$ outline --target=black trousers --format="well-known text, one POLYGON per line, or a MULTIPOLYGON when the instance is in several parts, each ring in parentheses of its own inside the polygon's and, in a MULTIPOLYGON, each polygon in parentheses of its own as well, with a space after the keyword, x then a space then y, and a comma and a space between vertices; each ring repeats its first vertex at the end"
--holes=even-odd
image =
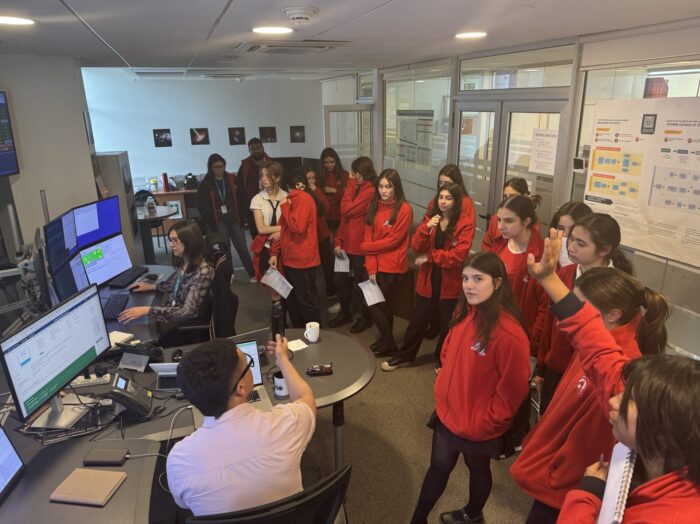
MULTIPOLYGON (((434 430, 430 465, 423 482, 418 502, 411 521, 412 524, 421 524, 425 523, 430 512, 444 491, 452 471, 461 452, 450 445, 450 441, 439 432, 434 430)), ((464 462, 469 470, 469 500, 464 509, 470 517, 475 517, 480 514, 490 494, 492 487, 492 477, 490 467, 491 455, 473 455, 462 453, 464 462)))
POLYGON ((538 500, 535 499, 527 518, 526 524, 556 524, 560 511, 561 510, 547 505, 538 500))
POLYGON ((350 268, 353 276, 349 277, 348 273, 335 273, 335 284, 342 312, 345 314, 351 314, 351 303, 359 304, 361 309, 362 316, 369 320, 371 319, 370 314, 362 293, 358 286, 359 282, 367 281, 368 277, 364 264, 364 256, 358 255, 348 255, 350 264, 350 268))
POLYGON ((306 323, 313 321, 321 323, 321 317, 317 302, 316 277, 316 267, 300 269, 285 267, 284 272, 285 277, 293 287, 285 302, 286 307, 291 321, 292 327, 297 328, 301 328, 305 327, 306 323))
POLYGON ((234 221, 228 213, 227 215, 221 216, 217 224, 217 232, 226 236, 233 245, 246 271, 251 277, 255 275, 253 264, 248 248, 245 235, 245 231, 243 227, 238 221, 234 221))
POLYGON ((385 301, 369 307, 370 316, 379 330, 382 341, 385 347, 390 350, 396 348, 396 343, 393 336, 393 312, 389 303, 396 287, 404 276, 403 274, 383 273, 377 273, 377 283, 384 295, 385 301))
POLYGON ((331 296, 336 294, 334 278, 334 266, 335 258, 332 244, 330 236, 325 239, 320 241, 318 245, 322 268, 324 276, 326 296, 331 296))

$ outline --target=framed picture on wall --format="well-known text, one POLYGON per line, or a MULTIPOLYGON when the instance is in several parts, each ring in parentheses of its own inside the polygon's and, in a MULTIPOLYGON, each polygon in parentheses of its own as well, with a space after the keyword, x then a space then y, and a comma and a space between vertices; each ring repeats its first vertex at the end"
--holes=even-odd
POLYGON ((153 135, 155 147, 172 147, 172 142, 171 133, 170 129, 153 129, 153 135))
POLYGON ((290 126, 290 143, 305 143, 305 126, 290 126))
POLYGON ((243 127, 230 127, 228 129, 229 141, 230 145, 246 145, 245 128, 243 127))
POLYGON ((192 145, 209 145, 210 143, 208 128, 190 128, 190 132, 191 142, 192 145))
POLYGON ((277 141, 276 131, 276 127, 259 127, 259 132, 260 140, 264 143, 276 143, 277 141))

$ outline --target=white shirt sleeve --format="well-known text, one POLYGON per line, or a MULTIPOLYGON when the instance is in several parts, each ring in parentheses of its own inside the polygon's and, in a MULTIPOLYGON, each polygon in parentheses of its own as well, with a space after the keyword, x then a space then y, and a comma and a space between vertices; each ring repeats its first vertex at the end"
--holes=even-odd
POLYGON ((262 209, 263 205, 263 201, 261 197, 260 193, 257 193, 251 200, 250 208, 251 210, 258 209, 262 209))

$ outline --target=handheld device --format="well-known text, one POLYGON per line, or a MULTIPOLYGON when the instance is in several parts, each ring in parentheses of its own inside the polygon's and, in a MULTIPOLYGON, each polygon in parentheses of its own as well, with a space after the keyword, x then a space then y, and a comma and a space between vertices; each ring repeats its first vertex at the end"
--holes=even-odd
POLYGON ((327 364, 316 364, 308 368, 307 368, 306 372, 308 376, 324 376, 328 375, 333 374, 333 366, 332 362, 327 364))
POLYGON ((271 326, 271 334, 273 341, 276 337, 276 334, 280 334, 281 338, 285 336, 285 328, 284 311, 281 302, 275 302, 272 307, 271 326))

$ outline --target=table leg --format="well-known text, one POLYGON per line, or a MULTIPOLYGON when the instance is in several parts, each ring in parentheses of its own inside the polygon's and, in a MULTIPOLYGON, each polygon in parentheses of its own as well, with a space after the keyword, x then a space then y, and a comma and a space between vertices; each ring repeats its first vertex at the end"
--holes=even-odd
POLYGON ((344 403, 341 401, 333 405, 333 423, 334 443, 335 465, 336 470, 340 469, 345 464, 342 434, 342 428, 344 424, 344 403))
POLYGON ((152 225, 151 221, 139 221, 139 228, 144 254, 145 264, 155 265, 156 263, 151 231, 152 225))

